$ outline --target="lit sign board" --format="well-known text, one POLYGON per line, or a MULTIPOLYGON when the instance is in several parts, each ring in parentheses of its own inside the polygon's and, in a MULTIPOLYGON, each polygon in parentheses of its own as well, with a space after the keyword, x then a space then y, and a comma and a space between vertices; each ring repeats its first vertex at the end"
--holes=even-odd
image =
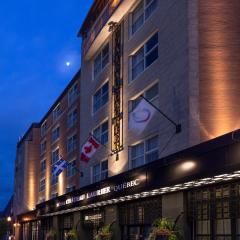
POLYGON ((123 191, 126 189, 134 188, 135 187, 141 184, 141 179, 134 179, 134 180, 111 186, 107 186, 103 188, 93 191, 82 194, 78 196, 68 198, 65 201, 59 202, 55 205, 58 207, 65 206, 73 203, 80 202, 84 200, 91 199, 100 196, 106 195, 114 192, 118 192, 123 191))
POLYGON ((102 214, 94 214, 90 215, 85 215, 84 217, 84 221, 94 221, 101 220, 103 218, 102 214))

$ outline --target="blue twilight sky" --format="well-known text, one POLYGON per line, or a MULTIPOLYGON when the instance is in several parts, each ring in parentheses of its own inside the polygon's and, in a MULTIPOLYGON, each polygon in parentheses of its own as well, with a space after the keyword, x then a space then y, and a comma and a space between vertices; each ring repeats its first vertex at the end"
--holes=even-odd
POLYGON ((23 135, 32 122, 39 121, 54 101, 74 75, 80 66, 80 40, 76 35, 93 1, 94 0, 70 0, 66 1, 60 0, 10 0, 6 1, 0 1, 0 111, 0 211, 4 208, 13 191, 13 179, 15 152, 16 144, 18 140, 19 136, 23 135), (70 66, 66 66, 66 62, 70 62, 70 66))

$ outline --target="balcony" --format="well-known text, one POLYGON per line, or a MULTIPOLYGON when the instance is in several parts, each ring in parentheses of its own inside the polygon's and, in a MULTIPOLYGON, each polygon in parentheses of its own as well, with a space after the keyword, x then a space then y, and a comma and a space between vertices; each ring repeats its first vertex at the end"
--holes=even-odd
POLYGON ((94 24, 87 34, 83 41, 83 50, 84 58, 87 60, 91 59, 96 52, 99 48, 109 36, 110 35, 109 28, 109 23, 112 22, 119 22, 130 9, 137 0, 109 0, 109 1, 98 18, 96 20, 94 24))

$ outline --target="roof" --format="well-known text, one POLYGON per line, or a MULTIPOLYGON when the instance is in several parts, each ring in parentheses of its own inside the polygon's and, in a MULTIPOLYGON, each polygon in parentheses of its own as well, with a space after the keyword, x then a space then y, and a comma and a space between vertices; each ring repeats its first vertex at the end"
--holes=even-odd
POLYGON ((38 123, 32 123, 31 125, 20 140, 18 141, 17 146, 18 147, 26 140, 29 134, 32 130, 34 128, 39 128, 40 126, 40 124, 38 123))
POLYGON ((88 26, 88 25, 93 24, 98 17, 100 12, 101 12, 106 5, 106 3, 110 0, 94 0, 94 1, 84 21, 79 31, 78 36, 82 36, 83 35, 85 31, 88 26))

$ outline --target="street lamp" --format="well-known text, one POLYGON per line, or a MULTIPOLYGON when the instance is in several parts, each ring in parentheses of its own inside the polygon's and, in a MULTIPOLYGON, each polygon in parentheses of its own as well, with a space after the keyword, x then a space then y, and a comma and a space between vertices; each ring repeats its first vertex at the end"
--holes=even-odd
POLYGON ((11 216, 9 216, 7 217, 8 227, 8 231, 7 235, 10 240, 11 230, 11 223, 12 219, 11 216))

